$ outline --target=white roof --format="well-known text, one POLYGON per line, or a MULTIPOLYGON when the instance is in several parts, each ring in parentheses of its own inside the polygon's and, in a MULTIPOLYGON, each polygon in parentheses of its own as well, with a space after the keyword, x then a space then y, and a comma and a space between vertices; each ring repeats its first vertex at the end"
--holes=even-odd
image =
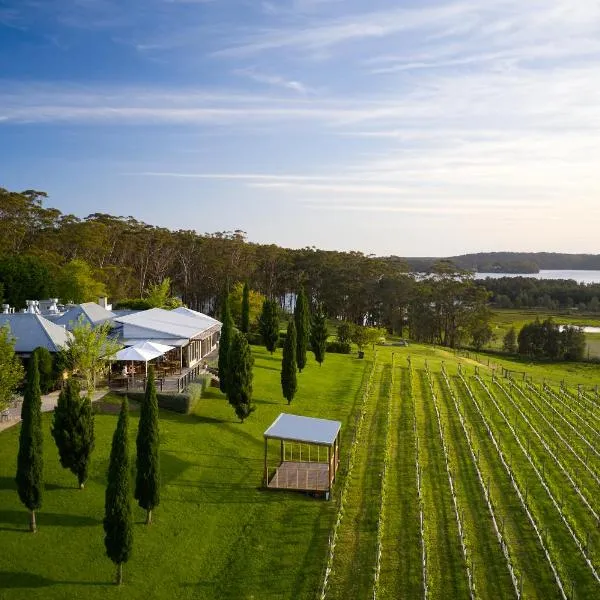
MULTIPOLYGON (((167 345, 173 347, 181 347, 186 346, 190 341, 186 338, 167 338, 163 339, 154 337, 150 340, 154 343, 162 345, 167 345)), ((119 339, 119 342, 126 346, 133 346, 145 340, 136 339, 130 338, 132 339, 119 339)))
POLYGON ((171 312, 173 312, 194 318, 198 320, 198 322, 209 323, 212 325, 221 325, 221 322, 203 313, 190 309, 186 307, 178 307, 171 312))
POLYGON ((281 413, 273 423, 264 433, 264 437, 289 440, 293 441, 327 445, 333 444, 341 428, 341 422, 337 421, 293 415, 285 413, 281 413))
POLYGON ((36 348, 41 346, 46 348, 51 352, 57 352, 66 345, 72 335, 63 327, 55 324, 38 314, 28 313, 15 313, 11 314, 0 314, 0 327, 7 324, 10 328, 12 336, 16 339, 15 346, 15 352, 23 354, 31 353, 36 348))
POLYGON ((138 312, 133 314, 114 318, 115 322, 133 326, 160 334, 155 337, 168 338, 169 336, 180 338, 192 339, 199 336, 204 332, 219 323, 208 317, 203 319, 178 312, 175 310, 170 311, 159 308, 154 308, 138 312))

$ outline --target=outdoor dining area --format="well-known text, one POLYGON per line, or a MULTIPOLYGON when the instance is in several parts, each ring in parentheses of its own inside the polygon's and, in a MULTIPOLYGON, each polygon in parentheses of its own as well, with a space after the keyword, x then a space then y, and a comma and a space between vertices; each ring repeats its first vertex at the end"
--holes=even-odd
POLYGON ((122 389, 126 390, 141 389, 145 387, 149 365, 154 366, 154 375, 157 382, 157 387, 162 390, 166 387, 182 387, 174 384, 190 370, 182 367, 182 349, 148 340, 144 340, 120 350, 116 354, 109 373, 108 383, 111 389, 122 389))

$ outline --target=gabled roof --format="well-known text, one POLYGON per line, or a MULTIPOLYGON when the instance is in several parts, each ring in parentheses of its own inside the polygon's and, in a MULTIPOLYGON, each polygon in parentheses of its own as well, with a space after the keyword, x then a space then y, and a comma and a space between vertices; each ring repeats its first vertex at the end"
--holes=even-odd
POLYGON ((64 325, 70 329, 77 323, 82 315, 84 322, 87 322, 93 326, 99 325, 107 321, 115 318, 116 314, 108 310, 94 302, 88 302, 74 306, 63 314, 53 319, 53 322, 59 325, 64 325))
POLYGON ((334 442, 341 428, 341 422, 337 421, 281 413, 273 423, 264 433, 264 438, 270 438, 325 445, 332 445, 334 442))
POLYGON ((15 346, 15 352, 22 354, 27 354, 32 352, 38 347, 45 347, 51 352, 58 352, 67 342, 71 338, 71 334, 63 327, 52 322, 38 314, 28 313, 15 313, 13 314, 0 314, 0 326, 8 325, 11 331, 12 336, 16 339, 15 346))
POLYGON ((166 338, 171 337, 192 339, 219 323, 208 317, 203 319, 178 312, 174 310, 170 311, 159 308, 153 308, 147 310, 138 312, 133 314, 114 318, 115 322, 137 327, 161 335, 151 336, 145 336, 151 339, 158 337, 166 338))

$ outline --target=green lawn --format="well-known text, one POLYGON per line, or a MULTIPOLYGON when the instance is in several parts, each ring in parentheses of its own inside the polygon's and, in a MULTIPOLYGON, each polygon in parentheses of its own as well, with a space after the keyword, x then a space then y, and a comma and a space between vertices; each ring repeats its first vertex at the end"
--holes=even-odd
MULTIPOLYGON (((350 446, 351 427, 348 423, 356 401, 360 401, 364 367, 369 363, 350 356, 329 355, 320 369, 310 354, 309 365, 299 377, 299 393, 289 408, 282 400, 279 378, 281 351, 272 357, 254 346, 256 411, 243 425, 238 422, 223 396, 212 389, 200 403, 195 415, 185 416, 161 411, 162 502, 151 528, 143 525, 144 512, 135 506, 134 554, 125 568, 125 590, 113 587, 114 567, 104 554, 102 521, 105 483, 111 437, 117 420, 114 414, 96 415, 96 447, 89 481, 84 491, 75 490, 75 477, 61 468, 50 432, 51 415, 44 415, 46 489, 43 508, 38 515, 38 534, 28 534, 27 514, 17 497, 14 480, 19 427, 10 428, 0 435, 0 599, 104 598, 314 598, 322 580, 328 537, 335 515, 335 504, 294 493, 262 491, 263 432, 281 411, 343 420, 342 448, 350 446)), ((130 422, 130 445, 133 454, 138 413, 133 412, 130 422)))
MULTIPOLYGON (((18 436, 17 426, 0 434, 0 599, 118 598, 285 599, 317 599, 328 562, 328 540, 338 515, 340 491, 346 489, 326 593, 327 600, 373 598, 378 550, 382 549, 378 598, 422 598, 422 546, 425 542, 427 591, 431 598, 468 598, 467 565, 473 576, 477 598, 514 597, 508 567, 512 565, 526 598, 548 599, 560 596, 550 564, 555 565, 570 597, 593 597, 600 588, 561 517, 565 518, 598 569, 600 541, 589 506, 597 508, 599 458, 569 424, 581 425, 581 435, 596 445, 597 416, 590 413, 592 400, 577 396, 576 383, 585 383, 587 388, 600 383, 600 368, 590 364, 533 364, 490 356, 464 357, 443 348, 412 344, 406 348, 380 347, 361 361, 352 356, 329 354, 321 369, 310 356, 308 368, 299 376, 299 394, 289 408, 282 400, 280 386, 281 351, 272 357, 256 346, 255 391, 257 410, 242 426, 220 392, 211 389, 190 417, 161 411, 163 495, 152 527, 143 526, 144 512, 137 507, 133 558, 125 567, 125 589, 113 587, 114 567, 104 554, 102 522, 104 490, 110 440, 116 423, 115 404, 96 417, 97 445, 90 480, 84 492, 75 489, 75 477, 61 469, 49 431, 51 415, 44 415, 47 490, 36 536, 28 533, 28 515, 19 503, 13 484, 18 436), (262 491, 263 432, 281 411, 343 420, 342 463, 332 503, 293 493, 262 491), (514 377, 523 392, 509 391, 510 381, 491 382, 492 368, 500 374, 500 366, 532 376, 534 382, 566 380, 570 395, 562 402, 514 377), (417 435, 425 539, 421 538, 416 483, 417 435), (525 501, 543 535, 543 545, 524 508, 525 501), (457 519, 462 523, 468 561, 461 550, 457 519), (457 508, 451 496, 448 472, 453 476, 457 508), (499 544, 496 524, 501 529, 508 559, 499 544), (346 474, 350 454, 354 457, 350 478, 346 474), (477 369, 489 392, 474 378, 477 369), (369 393, 364 392, 371 372, 369 393), (461 363, 464 382, 457 372, 461 363)), ((131 448, 133 453, 137 411, 131 413, 131 448)), ((279 451, 273 446, 270 465, 274 465, 279 451)))

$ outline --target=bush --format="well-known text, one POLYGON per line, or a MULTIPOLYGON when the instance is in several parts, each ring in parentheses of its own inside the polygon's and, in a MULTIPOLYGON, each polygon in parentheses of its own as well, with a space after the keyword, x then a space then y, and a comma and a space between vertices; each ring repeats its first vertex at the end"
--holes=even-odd
POLYGON ((246 336, 249 344, 254 345, 260 346, 263 345, 263 342, 261 334, 256 332, 249 332, 246 336))
MULTIPOLYGON (((159 408, 182 414, 189 414, 193 407, 192 399, 190 393, 165 393, 157 392, 157 399, 159 408)), ((118 391, 118 395, 125 395, 131 400, 140 403, 144 401, 145 394, 143 391, 139 392, 126 391, 118 391)))
POLYGON ((326 351, 331 353, 350 354, 351 352, 351 344, 347 342, 333 341, 327 343, 326 347, 326 351))

